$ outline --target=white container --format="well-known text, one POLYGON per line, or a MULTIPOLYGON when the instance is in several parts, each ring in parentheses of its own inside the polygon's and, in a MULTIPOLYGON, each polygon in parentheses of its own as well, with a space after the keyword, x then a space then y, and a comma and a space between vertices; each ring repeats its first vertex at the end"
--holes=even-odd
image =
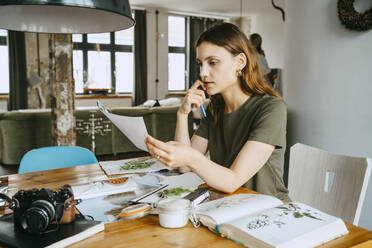
POLYGON ((166 199, 161 201, 160 201, 157 207, 157 211, 159 215, 159 222, 162 227, 169 228, 179 228, 184 227, 187 223, 189 218, 190 208, 190 201, 186 199, 166 199))

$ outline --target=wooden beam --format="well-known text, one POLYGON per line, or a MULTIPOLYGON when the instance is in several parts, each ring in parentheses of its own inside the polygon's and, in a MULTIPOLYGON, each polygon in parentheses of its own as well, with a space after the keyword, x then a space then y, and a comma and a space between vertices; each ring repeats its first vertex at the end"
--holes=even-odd
POLYGON ((50 34, 49 39, 50 74, 51 98, 52 118, 51 122, 52 128, 52 133, 53 145, 68 145, 73 146, 76 144, 75 121, 74 111, 75 107, 74 100, 74 85, 72 65, 72 54, 73 50, 72 41, 72 35, 62 34, 50 34))

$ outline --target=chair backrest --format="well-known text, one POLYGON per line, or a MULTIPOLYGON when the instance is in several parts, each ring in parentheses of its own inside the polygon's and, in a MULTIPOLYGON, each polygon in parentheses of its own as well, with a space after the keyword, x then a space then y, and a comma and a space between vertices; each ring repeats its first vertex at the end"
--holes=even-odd
POLYGON ((97 159, 93 153, 89 150, 85 148, 77 146, 51 146, 49 147, 45 147, 32 150, 28 152, 22 157, 19 168, 18 173, 25 173, 46 170, 62 168, 75 166, 87 164, 91 164, 98 163, 97 159))
POLYGON ((289 195, 292 200, 304 203, 330 214, 341 218, 345 221, 358 225, 360 215, 365 196, 369 178, 371 171, 371 159, 346 156, 332 153, 309 146, 298 143, 290 148, 289 174, 288 183, 289 195))

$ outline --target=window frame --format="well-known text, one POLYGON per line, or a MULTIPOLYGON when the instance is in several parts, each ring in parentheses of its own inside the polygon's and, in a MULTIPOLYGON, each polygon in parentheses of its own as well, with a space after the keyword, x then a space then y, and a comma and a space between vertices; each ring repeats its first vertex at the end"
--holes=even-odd
MULTIPOLYGON (((188 61, 189 55, 187 51, 188 51, 189 43, 189 35, 188 30, 189 30, 188 26, 189 22, 189 18, 187 16, 179 15, 169 15, 168 18, 171 16, 176 17, 180 17, 184 18, 185 22, 185 47, 171 46, 168 45, 168 56, 169 54, 169 53, 184 54, 185 56, 185 72, 186 72, 184 76, 184 90, 171 90, 167 89, 170 94, 178 92, 186 92, 188 87, 186 86, 188 86, 187 82, 189 77, 189 72, 188 61)), ((169 66, 168 68, 168 76, 169 74, 169 66)), ((168 31, 169 33, 169 28, 168 31)))
MULTIPOLYGON (((6 35, 7 36, 0 34, 0 46, 3 46, 8 47, 8 31, 6 35)), ((9 96, 9 90, 8 93, 0 92, 0 96, 9 96)), ((8 65, 8 71, 9 69, 9 63, 8 65)), ((11 78, 7 79, 10 80, 10 79, 11 78)), ((9 58, 8 59, 9 61, 9 58)))
POLYGON ((0 45, 3 46, 8 46, 8 45, 7 42, 8 44, 7 40, 7 36, 0 35, 0 45))
MULTIPOLYGON (((117 94, 116 87, 116 78, 115 74, 116 70, 116 52, 123 52, 134 53, 134 45, 115 44, 115 32, 110 32, 110 44, 96 43, 88 43, 88 34, 82 34, 82 41, 73 42, 73 51, 82 51, 83 59, 83 72, 87 72, 83 74, 83 83, 87 82, 88 78, 88 51, 97 51, 96 46, 99 45, 101 51, 110 52, 111 87, 114 89, 108 94, 117 94)), ((94 92, 90 93, 85 91, 82 93, 74 93, 77 95, 94 95, 94 92)), ((120 94, 129 94, 133 92, 120 92, 120 94)))

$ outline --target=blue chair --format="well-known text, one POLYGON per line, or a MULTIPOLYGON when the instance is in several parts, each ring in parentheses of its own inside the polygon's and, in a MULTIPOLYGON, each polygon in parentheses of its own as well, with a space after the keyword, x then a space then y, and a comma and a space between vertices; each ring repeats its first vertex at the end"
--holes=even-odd
POLYGON ((85 148, 77 146, 51 146, 49 147, 45 147, 32 150, 28 152, 22 157, 19 168, 18 172, 19 174, 24 173, 47 170, 54 169, 77 166, 87 164, 92 164, 99 163, 93 152, 85 148))

